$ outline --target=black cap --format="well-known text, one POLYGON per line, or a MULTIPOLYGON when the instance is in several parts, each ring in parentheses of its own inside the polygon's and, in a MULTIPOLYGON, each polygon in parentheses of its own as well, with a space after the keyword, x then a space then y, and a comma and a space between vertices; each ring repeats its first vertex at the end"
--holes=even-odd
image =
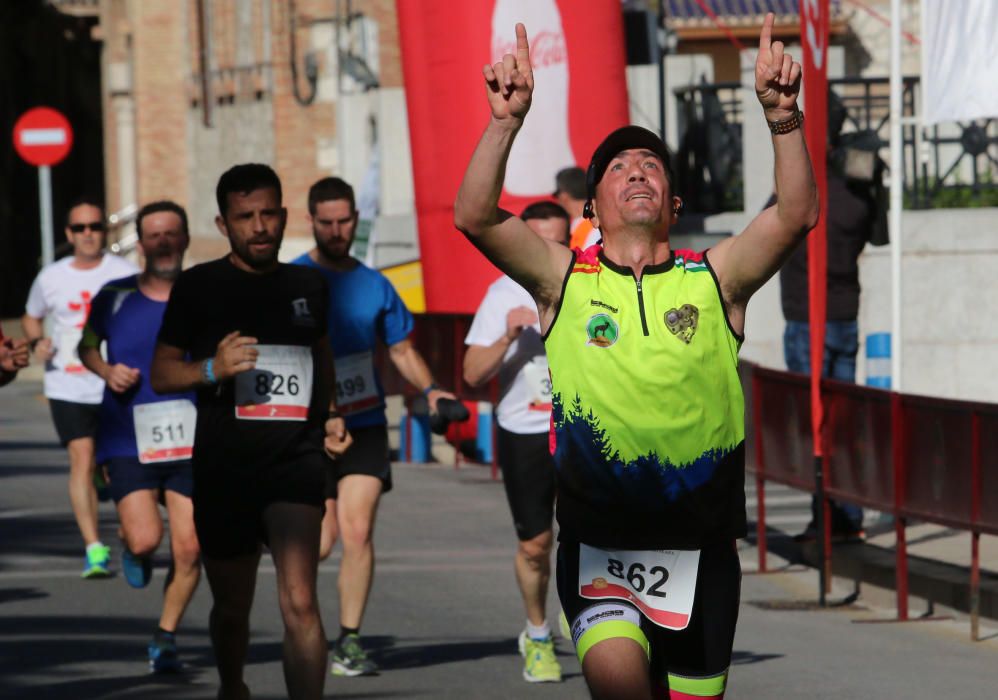
POLYGON ((556 187, 553 196, 556 196, 563 192, 573 199, 579 200, 583 200, 587 197, 586 172, 581 167, 573 166, 560 170, 557 174, 555 180, 556 187))
POLYGON ((594 152, 586 173, 586 190, 587 200, 583 216, 590 219, 593 215, 592 206, 596 187, 601 180, 610 162, 622 151, 633 149, 647 149, 659 157, 663 164, 667 178, 671 184, 674 180, 670 154, 665 144, 657 134, 640 126, 630 125, 616 130, 606 137, 594 152))

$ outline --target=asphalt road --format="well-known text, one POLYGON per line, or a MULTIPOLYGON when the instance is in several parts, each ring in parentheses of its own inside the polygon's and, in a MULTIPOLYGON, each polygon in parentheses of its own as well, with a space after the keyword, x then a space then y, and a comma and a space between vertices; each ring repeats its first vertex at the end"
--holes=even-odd
MULTIPOLYGON (((57 445, 37 382, 18 381, 0 392, 0 698, 85 700, 91 698, 214 699, 216 680, 206 626, 210 600, 206 584, 199 589, 177 637, 187 671, 173 678, 148 675, 144 649, 157 619, 166 560, 163 546, 151 586, 137 592, 118 577, 98 582, 79 580, 83 550, 67 503, 65 454, 57 445)), ((383 671, 378 677, 327 680, 326 696, 345 698, 587 698, 579 667, 567 641, 558 644, 566 679, 562 684, 528 685, 522 679, 515 639, 524 622, 511 564, 515 543, 502 489, 482 468, 397 464, 394 491, 383 500, 377 531, 377 576, 362 635, 383 671)), ((755 549, 740 543, 744 567, 742 606, 728 695, 729 700, 772 698, 946 698, 952 700, 992 697, 998 684, 998 638, 969 643, 965 622, 916 622, 904 624, 857 624, 856 620, 884 620, 891 612, 855 605, 819 610, 808 604, 814 594, 815 572, 793 567, 765 576, 752 574, 755 549)), ((284 698, 280 661, 281 628, 272 567, 266 558, 260 568, 247 679, 257 699, 284 698)), ((320 570, 321 603, 327 630, 336 631, 336 554, 320 570)), ((120 557, 113 507, 101 505, 101 533, 114 549, 115 568, 120 557)), ((794 502, 793 522, 806 516, 806 501, 794 502)))

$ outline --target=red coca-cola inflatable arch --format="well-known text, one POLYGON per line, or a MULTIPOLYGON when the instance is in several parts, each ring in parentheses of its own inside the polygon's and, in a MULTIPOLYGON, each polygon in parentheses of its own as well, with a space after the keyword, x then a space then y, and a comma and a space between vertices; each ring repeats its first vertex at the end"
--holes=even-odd
POLYGON ((515 22, 525 23, 531 44, 535 79, 534 104, 511 154, 501 206, 518 214, 529 202, 552 195, 556 170, 576 163, 585 168, 593 150, 607 133, 628 122, 625 46, 620 0, 461 0, 397 0, 426 306, 426 310, 439 313, 474 313, 487 287, 500 273, 453 227, 453 202, 467 163, 489 117, 481 69, 513 48, 515 22))

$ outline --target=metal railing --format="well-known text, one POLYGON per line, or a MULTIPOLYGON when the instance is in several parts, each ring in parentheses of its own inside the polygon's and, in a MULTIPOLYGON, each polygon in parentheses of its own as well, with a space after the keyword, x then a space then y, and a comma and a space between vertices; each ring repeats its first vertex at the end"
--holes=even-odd
MULTIPOLYGON (((981 572, 980 535, 998 535, 998 405, 911 395, 823 379, 822 388, 824 420, 820 438, 825 462, 821 482, 824 498, 841 499, 893 515, 895 535, 895 588, 898 620, 908 620, 909 584, 906 527, 911 519, 968 531, 971 536, 970 564, 967 581, 972 640, 980 640, 979 617, 985 613, 980 606, 981 572)), ((807 375, 771 370, 742 361, 740 371, 746 395, 746 470, 755 478, 758 512, 756 532, 760 572, 767 572, 766 481, 817 493, 811 421, 810 379, 807 375)), ((824 540, 825 571, 832 570, 831 524, 825 502, 825 521, 819 524, 818 533, 824 540)))
MULTIPOLYGON (((998 118, 923 127, 911 120, 919 115, 920 93, 919 77, 908 77, 903 80, 903 117, 909 118, 902 127, 905 205, 914 209, 974 206, 998 206, 998 118)), ((743 90, 739 83, 704 83, 676 90, 679 138, 676 167, 680 191, 691 210, 706 214, 742 210, 742 146, 743 90)), ((877 153, 884 162, 889 161, 889 80, 885 78, 857 78, 830 79, 829 86, 840 98, 846 110, 846 118, 842 133, 843 142, 864 141, 863 147, 877 153)))
POLYGON ((680 138, 676 155, 676 173, 679 193, 690 210, 701 213, 715 213, 725 211, 740 211, 742 207, 743 178, 742 157, 742 85, 736 81, 710 84, 705 83, 676 90, 678 131, 680 138))

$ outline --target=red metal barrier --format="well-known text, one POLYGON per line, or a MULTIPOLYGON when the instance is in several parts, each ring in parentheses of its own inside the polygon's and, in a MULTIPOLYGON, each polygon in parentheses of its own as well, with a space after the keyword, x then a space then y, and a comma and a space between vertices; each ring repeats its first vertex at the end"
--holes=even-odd
POLYGON ((992 534, 998 534, 998 406, 989 405, 987 406, 978 406, 977 414, 979 422, 979 490, 979 511, 977 523, 980 531, 992 534))
MULTIPOLYGON (((998 534, 998 405, 899 394, 825 379, 822 383, 825 418, 822 434, 825 454, 826 495, 888 512, 895 516, 897 613, 900 620, 908 619, 908 567, 905 528, 908 517, 972 532, 970 582, 972 639, 978 638, 980 566, 979 534, 998 534)), ((815 492, 807 376, 743 365, 740 370, 747 401, 747 470, 755 476, 759 505, 757 523, 760 571, 766 571, 765 481, 770 480, 808 491, 815 492)))
POLYGON ((810 391, 807 376, 771 370, 756 367, 753 372, 757 380, 754 386, 755 398, 764 419, 757 422, 756 437, 760 444, 756 449, 764 455, 765 478, 797 488, 814 491, 813 444, 810 422, 810 391))
POLYGON ((882 510, 884 503, 893 503, 894 493, 891 410, 890 393, 881 390, 833 381, 824 381, 823 388, 826 404, 824 433, 826 469, 828 476, 828 495, 833 498, 840 498, 882 510))
POLYGON ((972 440, 971 427, 972 411, 962 402, 901 395, 902 419, 905 424, 904 446, 906 458, 906 482, 901 501, 901 515, 926 520, 956 528, 972 529, 970 509, 972 484, 971 463, 972 440))

